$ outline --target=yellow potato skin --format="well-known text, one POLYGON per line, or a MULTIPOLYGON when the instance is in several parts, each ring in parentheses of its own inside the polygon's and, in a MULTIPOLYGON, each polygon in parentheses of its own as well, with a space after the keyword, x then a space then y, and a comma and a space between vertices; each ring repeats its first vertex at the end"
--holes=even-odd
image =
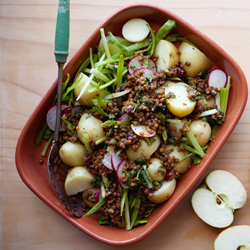
POLYGON ((147 170, 150 176, 153 181, 163 181, 164 177, 165 177, 166 169, 162 164, 159 158, 153 158, 152 157, 151 162, 148 167, 147 170))
POLYGON ((101 125, 103 122, 93 116, 86 113, 84 113, 80 119, 78 125, 78 127, 76 128, 79 139, 84 143, 83 137, 82 134, 87 134, 90 140, 94 142, 95 142, 105 136, 103 129, 103 128, 101 125))
POLYGON ((212 64, 210 60, 206 57, 204 53, 203 53, 197 48, 185 42, 183 42, 178 49, 180 54, 180 62, 183 63, 184 66, 183 67, 185 71, 186 71, 188 76, 193 77, 198 73, 203 70, 208 70, 211 66, 212 64))
MULTIPOLYGON (((86 106, 91 106, 93 105, 92 100, 97 98, 96 92, 95 91, 90 93, 87 91, 93 88, 91 84, 89 84, 89 85, 81 96, 79 100, 78 101, 81 105, 86 106)), ((74 88, 74 94, 76 98, 78 97, 81 92, 82 89, 89 79, 89 77, 82 73, 81 74, 80 72, 75 81, 76 83, 81 77, 81 80, 79 84, 74 88)), ((103 97, 106 95, 102 92, 99 94, 103 97)), ((90 82, 94 84, 95 85, 97 85, 98 84, 93 81, 90 82)))
POLYGON ((155 191, 151 197, 149 196, 148 195, 148 199, 155 203, 162 203, 169 199, 171 197, 175 190, 176 186, 176 179, 172 179, 171 181, 166 181, 165 179, 162 183, 162 186, 156 191, 155 191))
POLYGON ((173 157, 180 159, 178 160, 182 162, 176 163, 175 164, 174 168, 178 173, 183 174, 188 170, 191 165, 192 161, 192 159, 193 158, 189 157, 182 161, 181 160, 186 157, 189 153, 187 150, 179 151, 178 152, 178 147, 173 145, 167 145, 166 147, 166 150, 174 149, 173 150, 169 155, 171 157, 175 156, 173 157))
POLYGON ((155 49, 154 54, 159 57, 158 58, 157 63, 156 61, 158 71, 164 70, 163 71, 167 70, 173 66, 179 63, 179 56, 177 48, 170 42, 166 40, 160 40, 156 46, 155 49))
POLYGON ((190 125, 190 130, 193 134, 200 146, 204 146, 205 145, 209 142, 212 130, 210 125, 208 122, 200 120, 194 120, 196 121, 192 121, 190 125))
POLYGON ((135 160, 139 158, 146 158, 150 156, 156 151, 160 144, 161 140, 159 136, 157 135, 153 137, 156 140, 150 145, 149 145, 143 140, 141 140, 141 144, 139 148, 135 152, 132 147, 133 146, 129 146, 127 150, 126 149, 126 153, 128 157, 128 159, 133 160, 135 160))
POLYGON ((71 167, 79 166, 80 165, 84 165, 84 162, 83 157, 86 156, 87 152, 85 147, 82 144, 78 143, 73 143, 69 141, 65 143, 64 143, 60 149, 59 151, 59 155, 62 161, 67 165, 71 167))

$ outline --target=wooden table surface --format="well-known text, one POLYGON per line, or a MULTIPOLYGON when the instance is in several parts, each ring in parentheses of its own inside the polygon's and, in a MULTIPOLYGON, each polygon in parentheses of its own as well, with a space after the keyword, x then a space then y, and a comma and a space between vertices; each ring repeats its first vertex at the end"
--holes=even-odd
MULTIPOLYGON (((1 111, 0 130, 0 249, 114 249, 114 247, 106 245, 95 240, 81 232, 58 215, 31 192, 21 180, 16 170, 15 159, 15 150, 17 141, 21 131, 32 112, 50 87, 57 75, 57 66, 54 59, 54 35, 58 0, 0 0, 0 107, 1 111)), ((133 3, 152 3, 169 10, 180 16, 212 39, 227 51, 241 66, 250 84, 250 69, 249 65, 250 53, 250 0, 213 0, 205 1, 195 0, 191 1, 179 0, 172 1, 162 0, 151 1, 147 0, 127 0, 123 1, 117 0, 71 0, 71 20, 69 60, 94 30, 98 26, 108 17, 120 8, 133 3)), ((121 249, 169 249, 173 250, 188 249, 213 249, 213 243, 216 237, 222 230, 213 228, 205 224, 195 215, 190 202, 193 189, 186 197, 155 231, 142 241, 121 249)), ((250 197, 250 104, 248 103, 244 112, 237 126, 207 171, 218 169, 226 169, 237 175, 244 184, 250 197)), ((233 225, 242 224, 250 224, 250 198, 247 203, 236 215, 233 225)))

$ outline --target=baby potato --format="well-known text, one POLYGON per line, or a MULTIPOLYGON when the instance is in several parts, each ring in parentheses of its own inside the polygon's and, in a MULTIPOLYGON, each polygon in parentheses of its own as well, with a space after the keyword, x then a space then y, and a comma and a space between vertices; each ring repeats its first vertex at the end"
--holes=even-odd
POLYGON ((160 40, 156 46, 155 49, 154 54, 159 57, 158 58, 157 63, 156 61, 158 71, 164 70, 164 71, 168 69, 177 64, 178 64, 179 60, 179 56, 177 48, 170 42, 166 40, 160 40))
POLYGON ((183 82, 176 82, 178 83, 172 82, 168 82, 165 88, 165 96, 170 95, 170 98, 167 99, 166 102, 168 110, 173 114, 178 117, 184 117, 192 113, 195 108, 196 104, 196 101, 192 101, 189 97, 189 93, 186 89, 190 89, 190 86, 183 82))
POLYGON ((211 131, 211 127, 209 123, 205 121, 199 120, 194 120, 196 121, 192 121, 190 125, 190 130, 193 134, 200 146, 204 146, 205 145, 209 142, 212 130, 211 131))
POLYGON ((87 134, 90 140, 94 142, 95 142, 105 136, 102 125, 103 122, 90 114, 86 113, 84 113, 81 117, 78 124, 78 127, 76 128, 79 139, 84 143, 84 140, 82 134, 87 134))
POLYGON ((181 135, 183 133, 179 130, 182 129, 187 125, 188 121, 185 119, 183 119, 178 121, 180 122, 178 123, 169 122, 168 125, 169 135, 172 137, 177 137, 181 135))
POLYGON ((82 166, 77 166, 75 167, 70 169, 66 177, 65 184, 65 190, 67 195, 69 196, 74 195, 87 189, 91 188, 91 184, 94 177, 92 174, 90 174, 86 168, 82 166))
POLYGON ((162 183, 162 185, 158 190, 153 193, 153 196, 148 196, 148 199, 155 203, 161 203, 167 200, 171 197, 175 190, 176 186, 176 179, 173 179, 169 181, 164 180, 162 183))
POLYGON ((198 73, 203 70, 208 70, 211 66, 212 64, 210 60, 206 57, 204 53, 203 53, 197 48, 185 42, 184 42, 180 45, 179 49, 180 57, 180 62, 183 63, 184 67, 183 67, 189 77, 193 77, 198 73))
MULTIPOLYGON (((180 161, 188 155, 190 153, 186 150, 182 151, 178 151, 178 147, 173 145, 168 145, 166 146, 166 150, 174 149, 173 150, 169 155, 170 157, 174 157, 179 159, 179 161, 180 161)), ((189 168, 191 164, 192 160, 191 157, 188 157, 188 158, 184 160, 181 162, 175 164, 174 168, 178 173, 182 174, 186 172, 189 168)))
POLYGON ((149 157, 156 151, 159 146, 161 142, 161 140, 159 136, 157 135, 149 139, 141 140, 141 144, 137 150, 138 151, 134 151, 132 147, 133 146, 129 146, 127 150, 126 149, 126 153, 128 157, 128 159, 133 160, 135 160, 139 158, 144 158, 149 157), (144 140, 148 140, 147 142, 144 140))
POLYGON ((148 167, 147 170, 150 176, 153 181, 163 181, 164 177, 165 177, 166 169, 162 164, 159 158, 153 158, 152 157, 151 162, 148 167))
POLYGON ((62 145, 59 151, 59 155, 62 161, 67 165, 71 167, 79 166, 84 165, 84 161, 83 158, 87 153, 86 149, 82 144, 78 143, 73 143, 69 141, 62 145))
MULTIPOLYGON (((86 106, 92 106, 93 104, 91 100, 97 98, 96 92, 95 91, 90 93, 87 91, 93 88, 91 84, 96 85, 98 84, 92 80, 91 82, 84 92, 81 96, 79 100, 78 101, 81 105, 86 106)), ((80 82, 74 89, 74 94, 76 98, 80 95, 82 89, 89 79, 89 77, 81 72, 77 77, 75 81, 77 82, 82 76, 82 78, 80 82)), ((106 95, 102 92, 99 94, 103 97, 106 95)))

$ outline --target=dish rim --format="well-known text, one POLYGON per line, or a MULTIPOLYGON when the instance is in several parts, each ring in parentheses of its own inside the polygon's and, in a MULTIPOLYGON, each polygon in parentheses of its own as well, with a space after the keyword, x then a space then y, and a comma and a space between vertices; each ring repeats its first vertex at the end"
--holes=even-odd
MULTIPOLYGON (((209 157, 204 156, 204 163, 192 180, 186 187, 181 194, 173 203, 167 212, 161 213, 151 227, 141 233, 139 237, 132 237, 128 240, 120 241, 112 240, 104 238, 79 224, 77 219, 71 217, 62 210, 59 210, 55 204, 40 192, 32 186, 22 167, 23 162, 21 161, 22 147, 27 133, 37 112, 41 110, 44 106, 44 101, 54 94, 57 83, 56 79, 31 115, 24 127, 19 137, 16 149, 16 157, 15 155, 17 170, 22 180, 31 191, 56 212, 69 222, 88 235, 104 243, 111 245, 128 245, 140 241, 148 235, 159 226, 159 225, 172 211, 192 188, 206 170, 229 136, 238 122, 244 110, 247 101, 248 91, 244 91, 242 96, 241 105, 235 117, 233 117, 233 121, 223 135, 222 140, 216 145, 216 149, 212 151, 209 157)), ((163 8, 161 8, 155 5, 147 4, 132 4, 134 5, 129 5, 117 11, 103 22, 102 24, 98 26, 90 36, 83 44, 65 67, 64 72, 64 76, 66 76, 66 72, 68 72, 70 67, 76 62, 82 49, 98 34, 101 27, 105 26, 113 19, 124 12, 136 8, 150 8, 157 12, 161 12, 167 18, 172 17, 180 22, 189 29, 193 31, 196 36, 210 45, 215 51, 220 51, 223 57, 232 64, 238 73, 241 80, 241 85, 244 85, 245 90, 247 90, 247 83, 243 72, 239 66, 232 57, 227 54, 222 48, 205 35, 177 15, 163 8)))

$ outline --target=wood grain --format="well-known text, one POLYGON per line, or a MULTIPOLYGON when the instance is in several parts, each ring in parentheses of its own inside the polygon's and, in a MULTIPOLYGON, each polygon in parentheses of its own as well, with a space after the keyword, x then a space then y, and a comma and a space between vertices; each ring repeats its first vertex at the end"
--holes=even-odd
MULTIPOLYGON (((57 66, 54 60, 54 35, 58 0, 0 0, 0 7, 0 170, 0 249, 111 249, 112 247, 101 243, 84 234, 60 217, 35 196, 22 182, 16 170, 15 161, 15 149, 19 134, 34 109, 50 87, 57 75, 57 66)), ((153 1, 131 0, 122 1, 118 0, 95 0, 91 1, 81 0, 71 0, 71 18, 69 60, 100 23, 113 13, 126 5, 137 3, 152 3, 169 10, 182 17, 225 49, 241 66, 249 83, 250 79, 249 61, 250 55, 250 0, 231 0, 189 1, 179 0, 171 1, 157 0, 153 1)), ((190 202, 193 189, 162 224, 148 237, 140 242, 122 249, 173 249, 201 249, 208 250, 213 248, 214 239, 221 230, 212 228, 203 223, 193 212, 190 202)), ((216 169, 226 169, 236 174, 243 182, 249 194, 250 186, 250 107, 248 103, 239 123, 209 168, 207 172, 216 169)), ((250 224, 250 198, 247 203, 236 215, 234 224, 250 224)))

